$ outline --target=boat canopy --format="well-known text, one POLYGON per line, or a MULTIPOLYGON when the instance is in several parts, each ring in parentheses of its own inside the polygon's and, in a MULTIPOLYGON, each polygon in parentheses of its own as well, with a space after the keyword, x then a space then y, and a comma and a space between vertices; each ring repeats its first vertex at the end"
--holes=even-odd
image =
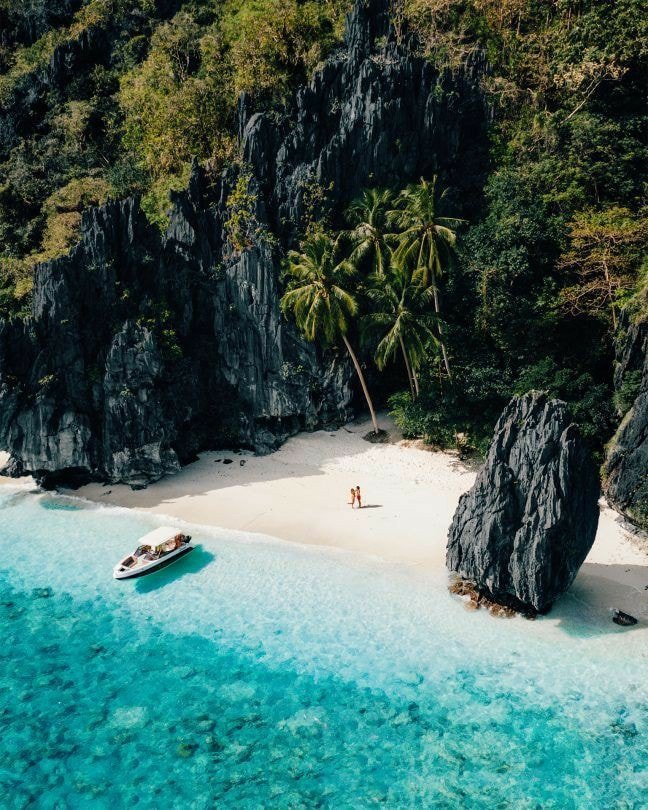
POLYGON ((173 538, 177 535, 183 533, 176 527, 163 526, 154 530, 139 538, 137 547, 145 545, 155 548, 162 545, 173 538))

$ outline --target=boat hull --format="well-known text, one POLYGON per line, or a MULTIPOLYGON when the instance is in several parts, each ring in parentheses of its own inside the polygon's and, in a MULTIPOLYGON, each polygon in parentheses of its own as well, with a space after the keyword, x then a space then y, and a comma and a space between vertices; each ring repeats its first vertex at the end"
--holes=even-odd
POLYGON ((119 580, 137 578, 154 573, 170 565, 194 550, 194 546, 186 546, 186 547, 170 554, 148 566, 137 569, 127 569, 123 571, 114 571, 114 578, 119 580))

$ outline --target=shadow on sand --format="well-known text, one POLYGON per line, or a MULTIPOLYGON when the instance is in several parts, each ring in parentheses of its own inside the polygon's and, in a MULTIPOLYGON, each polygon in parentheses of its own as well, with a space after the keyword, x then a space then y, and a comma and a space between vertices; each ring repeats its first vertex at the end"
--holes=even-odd
POLYGON ((182 577, 198 573, 215 559, 215 555, 198 546, 193 551, 167 567, 147 575, 136 580, 136 590, 143 594, 152 592, 172 583, 182 577))
POLYGON ((559 627, 568 634, 581 638, 600 634, 635 633, 642 632, 648 634, 648 567, 643 565, 584 563, 570 590, 556 604, 548 616, 559 620, 559 627), (635 617, 638 621, 637 625, 626 627, 617 626, 612 620, 611 608, 619 609, 635 617))

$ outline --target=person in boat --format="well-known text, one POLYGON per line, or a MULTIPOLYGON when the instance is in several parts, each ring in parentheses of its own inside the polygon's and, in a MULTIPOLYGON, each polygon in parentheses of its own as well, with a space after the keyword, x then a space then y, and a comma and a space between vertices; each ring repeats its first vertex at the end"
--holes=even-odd
POLYGON ((349 502, 353 509, 356 497, 356 492, 355 488, 352 487, 350 491, 350 495, 351 499, 349 502))
POLYGON ((179 533, 173 538, 174 542, 174 550, 176 550, 180 548, 184 545, 184 542, 185 538, 183 534, 179 533))
POLYGON ((361 493, 360 486, 356 485, 355 493, 355 497, 357 501, 358 505, 358 508, 362 508, 361 493))

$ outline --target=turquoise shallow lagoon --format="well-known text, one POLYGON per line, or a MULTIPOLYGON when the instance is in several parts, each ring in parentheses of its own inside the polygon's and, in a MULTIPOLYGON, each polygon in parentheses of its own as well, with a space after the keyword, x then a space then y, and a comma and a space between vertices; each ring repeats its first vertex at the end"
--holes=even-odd
POLYGON ((567 610, 560 622, 499 620, 468 612, 447 593, 443 579, 339 553, 323 552, 224 531, 192 532, 199 548, 174 566, 140 580, 115 582, 111 567, 155 521, 135 512, 86 506, 75 500, 4 487, 0 492, 0 631, 0 804, 4 807, 79 808, 327 807, 554 808, 645 808, 648 794, 648 641, 644 631, 579 626, 577 612, 567 610))

